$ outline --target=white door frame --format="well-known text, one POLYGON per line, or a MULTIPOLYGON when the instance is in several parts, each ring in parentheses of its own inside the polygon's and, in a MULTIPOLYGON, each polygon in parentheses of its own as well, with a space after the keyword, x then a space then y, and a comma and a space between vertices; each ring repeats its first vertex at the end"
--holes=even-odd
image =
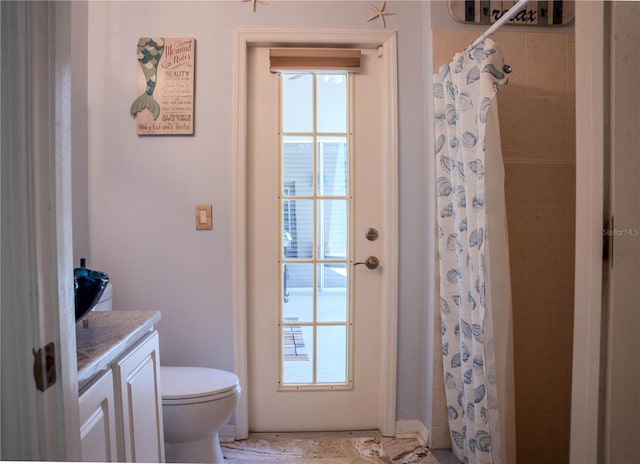
POLYGON ((577 136, 576 149, 576 239, 574 326, 570 455, 570 464, 595 464, 598 459, 599 396, 601 336, 602 289, 602 259, 604 191, 605 118, 608 102, 605 95, 606 76, 609 72, 605 47, 607 43, 604 2, 600 1, 576 2, 576 132, 577 136))
POLYGON ((249 432, 248 415, 248 406, 247 301, 246 204, 247 179, 247 54, 248 48, 256 46, 285 45, 327 45, 359 47, 379 50, 382 62, 382 124, 383 220, 382 229, 384 233, 383 253, 385 271, 383 275, 381 331, 381 390, 379 412, 381 433, 386 436, 395 436, 396 405, 397 305, 398 207, 397 162, 398 146, 397 113, 397 46, 396 33, 392 31, 310 29, 239 29, 234 31, 233 128, 234 182, 233 193, 233 291, 234 337, 234 366, 244 391, 235 414, 235 435, 237 439, 247 438, 249 432))
POLYGON ((73 308, 71 193, 71 99, 70 48, 71 6, 63 2, 2 4, 2 40, 7 40, 9 53, 3 56, 2 87, 11 89, 2 103, 2 224, 2 460, 75 461, 80 460, 80 430, 78 414, 77 362, 73 308), (56 382, 43 392, 36 389, 33 370, 33 351, 51 342, 55 343, 56 382))

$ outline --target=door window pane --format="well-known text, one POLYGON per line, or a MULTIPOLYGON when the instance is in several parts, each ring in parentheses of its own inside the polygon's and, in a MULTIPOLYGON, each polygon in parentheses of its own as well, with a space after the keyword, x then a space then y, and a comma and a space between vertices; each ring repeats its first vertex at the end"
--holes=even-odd
POLYGON ((313 100, 313 87, 314 83, 313 74, 284 74, 282 78, 282 127, 284 132, 296 132, 308 133, 313 131, 314 107, 313 100))
POLYGON ((341 74, 321 74, 317 75, 317 132, 322 133, 343 133, 347 131, 347 75, 343 73, 341 74))
POLYGON ((347 267, 346 263, 335 263, 330 264, 319 264, 317 267, 317 283, 316 290, 317 320, 320 322, 346 322, 348 313, 347 272, 347 267))
POLYGON ((313 194, 314 172, 314 146, 312 137, 292 136, 284 136, 282 146, 282 195, 299 196, 309 196, 313 194))
POLYGON ((318 183, 318 195, 323 196, 343 196, 347 195, 348 164, 347 153, 347 144, 346 137, 319 137, 317 146, 318 172, 320 173, 318 183))
POLYGON ((282 207, 282 257, 285 259, 310 259, 312 256, 313 244, 313 210, 314 202, 311 200, 282 200, 282 207))
POLYGON ((284 200, 281 202, 282 212, 282 241, 281 248, 284 259, 310 259, 313 257, 314 237, 314 200, 284 200))
POLYGON ((346 383, 347 379, 347 327, 343 326, 321 326, 317 327, 317 383, 346 383))
POLYGON ((317 200, 317 207, 318 226, 317 237, 317 254, 319 259, 346 259, 347 255, 347 233, 348 229, 347 206, 347 199, 343 200, 317 200))
POLYGON ((283 279, 283 300, 282 312, 283 322, 287 323, 295 321, 300 322, 313 322, 314 318, 314 268, 313 264, 298 264, 286 263, 282 265, 283 279))
POLYGON ((309 326, 289 325, 282 325, 282 379, 283 383, 298 384, 312 383, 314 379, 313 358, 313 348, 314 344, 313 331, 313 327, 309 326))

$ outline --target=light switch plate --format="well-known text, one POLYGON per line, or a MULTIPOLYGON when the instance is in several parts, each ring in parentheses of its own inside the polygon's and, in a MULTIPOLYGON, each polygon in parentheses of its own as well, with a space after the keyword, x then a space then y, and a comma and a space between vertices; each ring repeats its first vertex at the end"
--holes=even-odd
POLYGON ((197 204, 195 210, 195 226, 196 230, 212 230, 212 204, 197 204))

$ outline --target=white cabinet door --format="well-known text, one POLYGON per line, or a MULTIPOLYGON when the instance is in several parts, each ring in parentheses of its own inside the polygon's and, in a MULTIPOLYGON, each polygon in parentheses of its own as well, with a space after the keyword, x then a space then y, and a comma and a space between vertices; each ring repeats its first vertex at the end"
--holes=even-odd
POLYGON ((164 462, 164 441, 162 419, 162 408, 159 373, 160 368, 158 338, 157 330, 153 332, 142 340, 121 359, 113 365, 116 395, 120 408, 118 412, 121 428, 119 432, 119 460, 129 462, 164 462))
POLYGON ((111 371, 107 371, 93 383, 81 394, 79 403, 81 445, 81 461, 86 462, 117 462, 116 420, 114 402, 113 377, 111 371))

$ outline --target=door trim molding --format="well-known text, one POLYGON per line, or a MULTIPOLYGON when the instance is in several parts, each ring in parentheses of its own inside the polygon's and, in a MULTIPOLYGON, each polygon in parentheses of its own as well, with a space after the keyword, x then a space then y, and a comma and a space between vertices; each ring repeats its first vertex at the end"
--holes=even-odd
POLYGON ((4 54, 1 78, 8 93, 3 92, 2 121, 2 245, 1 249, 2 275, 2 403, 1 460, 80 461, 80 437, 75 330, 75 319, 72 312, 74 301, 72 271, 71 164, 71 81, 70 69, 71 49, 71 5, 67 2, 8 2, 2 5, 2 40, 9 38, 9 53, 4 54), (55 344, 56 381, 43 391, 37 389, 32 368, 34 360, 33 351, 50 343, 55 344))
POLYGON ((602 226, 605 188, 603 172, 605 157, 605 145, 604 118, 608 102, 605 92, 606 74, 609 70, 605 63, 606 47, 605 2, 577 2, 575 14, 576 26, 576 120, 577 142, 576 151, 579 155, 576 162, 576 229, 574 327, 571 411, 570 464, 598 462, 600 413, 601 329, 603 280, 602 263, 602 226))
POLYGON ((382 227, 384 267, 382 293, 380 381, 379 427, 382 435, 394 437, 396 422, 397 334, 398 242, 398 187, 397 60, 397 40, 395 31, 308 29, 236 29, 234 34, 233 123, 233 309, 234 343, 234 368, 244 390, 235 414, 236 439, 247 438, 249 430, 248 410, 247 289, 246 215, 247 163, 247 52, 250 47, 275 45, 309 45, 318 44, 339 45, 379 50, 382 62, 381 83, 384 90, 381 94, 383 152, 382 157, 383 187, 383 222, 382 227))

